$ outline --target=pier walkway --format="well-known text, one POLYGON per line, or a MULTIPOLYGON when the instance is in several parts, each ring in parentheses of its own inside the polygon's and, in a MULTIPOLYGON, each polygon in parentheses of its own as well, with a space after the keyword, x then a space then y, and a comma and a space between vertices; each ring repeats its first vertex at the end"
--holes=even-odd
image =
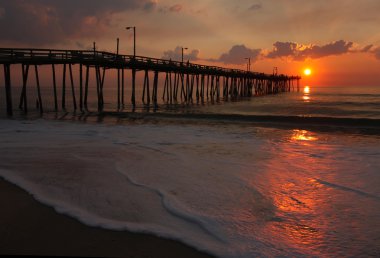
POLYGON ((194 101, 203 102, 207 99, 217 100, 221 98, 225 100, 236 99, 257 95, 274 94, 299 89, 300 76, 292 76, 260 73, 234 69, 196 64, 188 62, 181 62, 140 56, 122 55, 103 51, 36 49, 0 48, 0 62, 3 66, 4 70, 5 102, 7 114, 11 116, 13 112, 11 74, 11 66, 16 65, 21 65, 22 90, 18 107, 26 113, 28 112, 27 89, 30 69, 34 71, 36 85, 38 109, 43 114, 44 108, 39 77, 39 66, 51 66, 52 90, 55 111, 66 110, 66 90, 71 90, 71 99, 74 110, 80 109, 82 111, 88 110, 89 70, 94 68, 95 74, 98 112, 102 111, 104 107, 104 98, 103 94, 105 74, 108 69, 113 69, 117 71, 117 105, 119 109, 125 105, 126 80, 125 71, 131 69, 131 93, 130 100, 133 108, 136 104, 136 72, 143 72, 144 80, 142 87, 142 102, 146 105, 158 106, 158 87, 159 73, 163 74, 164 80, 162 96, 162 100, 169 104, 181 102, 190 103, 194 101), (56 69, 63 69, 61 82, 62 97, 58 104, 58 87, 56 69), (79 81, 76 86, 73 77, 73 65, 79 65, 79 81), (75 95, 79 91, 79 98, 75 95), (150 83, 153 74, 153 83, 150 83))

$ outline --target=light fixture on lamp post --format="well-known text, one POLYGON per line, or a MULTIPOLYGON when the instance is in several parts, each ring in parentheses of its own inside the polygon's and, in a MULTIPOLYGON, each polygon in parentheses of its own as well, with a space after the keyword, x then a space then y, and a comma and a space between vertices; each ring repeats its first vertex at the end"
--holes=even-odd
POLYGON ((134 57, 136 57, 136 27, 134 26, 132 27, 126 27, 127 30, 132 29, 133 29, 134 44, 134 57))

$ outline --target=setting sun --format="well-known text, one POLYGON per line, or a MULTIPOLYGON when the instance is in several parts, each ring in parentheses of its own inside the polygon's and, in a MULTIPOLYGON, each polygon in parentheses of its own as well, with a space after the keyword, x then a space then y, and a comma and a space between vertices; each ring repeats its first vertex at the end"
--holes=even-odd
POLYGON ((311 75, 312 72, 311 69, 308 68, 304 70, 304 74, 307 76, 311 75))

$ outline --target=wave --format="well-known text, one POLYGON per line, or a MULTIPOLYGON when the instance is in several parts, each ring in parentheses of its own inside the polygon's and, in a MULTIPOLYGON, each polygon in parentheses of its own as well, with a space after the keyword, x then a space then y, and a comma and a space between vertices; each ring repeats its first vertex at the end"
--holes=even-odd
POLYGON ((125 173, 121 172, 123 170, 120 166, 116 166, 116 170, 128 180, 131 184, 135 186, 140 187, 155 194, 160 197, 163 207, 167 212, 176 217, 183 220, 188 222, 199 228, 207 234, 211 236, 222 243, 226 243, 226 240, 221 238, 221 237, 214 233, 207 227, 205 222, 198 216, 200 215, 195 216, 190 214, 189 211, 184 208, 180 209, 175 206, 180 206, 179 204, 173 205, 173 201, 174 200, 170 201, 168 196, 164 192, 160 190, 144 184, 138 182, 133 179, 125 173))
POLYGON ((253 115, 231 114, 201 113, 196 113, 192 112, 186 113, 169 113, 165 112, 149 113, 128 113, 107 112, 97 115, 102 116, 116 116, 120 118, 143 119, 161 118, 170 119, 196 119, 212 121, 244 122, 261 123, 278 123, 285 124, 308 125, 333 126, 353 127, 372 128, 379 130, 380 128, 380 119, 360 118, 349 118, 314 116, 293 116, 271 115, 253 115))
POLYGON ((380 197, 375 195, 370 194, 366 192, 356 189, 351 188, 333 183, 318 179, 315 179, 317 182, 326 186, 341 190, 343 191, 355 193, 362 196, 373 199, 379 201, 380 201, 380 197))
MULTIPOLYGON (((163 238, 181 242, 201 252, 219 256, 232 251, 224 250, 215 251, 215 243, 208 242, 202 234, 197 236, 190 233, 184 234, 179 229, 178 231, 170 229, 164 226, 152 223, 142 223, 124 221, 108 218, 95 214, 87 209, 71 203, 51 197, 42 191, 38 185, 14 173, 14 171, 0 168, 0 178, 24 190, 40 203, 53 208, 57 213, 71 217, 88 226, 117 231, 127 231, 135 233, 148 234, 163 238)), ((129 177, 126 178, 130 184, 142 188, 159 196, 162 202, 163 208, 171 215, 198 228, 213 240, 224 247, 228 244, 226 240, 214 233, 206 225, 207 218, 202 218, 199 216, 188 213, 179 209, 169 201, 166 195, 160 191, 142 184, 137 183, 129 177)))

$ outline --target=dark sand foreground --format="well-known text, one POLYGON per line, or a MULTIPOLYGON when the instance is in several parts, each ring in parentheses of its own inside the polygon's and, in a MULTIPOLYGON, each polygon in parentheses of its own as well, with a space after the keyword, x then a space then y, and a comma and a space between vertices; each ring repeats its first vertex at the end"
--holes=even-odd
POLYGON ((176 241, 167 240, 148 235, 114 231, 85 226, 76 220, 61 214, 56 213, 54 209, 41 204, 35 200, 32 196, 18 187, 7 182, 0 178, 0 255, 18 255, 51 256, 120 257, 211 257, 176 241))

